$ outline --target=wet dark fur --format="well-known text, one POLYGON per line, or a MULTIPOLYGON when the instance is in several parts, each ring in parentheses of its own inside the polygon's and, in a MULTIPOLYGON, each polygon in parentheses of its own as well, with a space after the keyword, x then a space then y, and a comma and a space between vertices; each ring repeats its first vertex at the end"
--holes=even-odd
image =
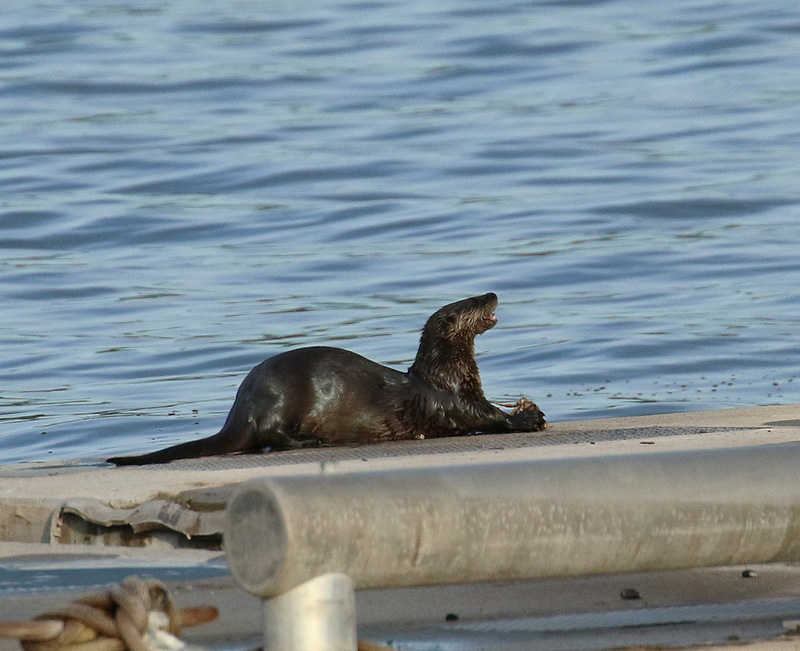
POLYGON ((490 293, 446 305, 431 316, 424 327, 415 361, 406 373, 380 365, 350 351, 327 347, 306 347, 279 354, 256 366, 243 381, 223 428, 213 436, 142 455, 110 458, 109 462, 119 465, 138 465, 235 452, 257 452, 267 447, 276 450, 322 445, 364 444, 392 440, 454 436, 475 432, 492 433, 541 430, 545 427, 544 414, 531 402, 509 415, 487 401, 484 395, 474 352, 474 337, 495 326, 496 294, 490 293))

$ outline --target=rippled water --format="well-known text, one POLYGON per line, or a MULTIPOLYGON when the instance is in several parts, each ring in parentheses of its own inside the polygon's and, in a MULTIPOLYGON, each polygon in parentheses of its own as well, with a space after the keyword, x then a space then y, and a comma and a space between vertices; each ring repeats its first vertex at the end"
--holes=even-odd
POLYGON ((220 427, 240 380, 253 364, 288 347, 322 343, 344 346, 384 363, 404 367, 413 359, 419 330, 428 314, 448 301, 491 290, 500 295, 499 326, 477 340, 484 386, 491 399, 532 396, 553 420, 797 401, 800 264, 800 21, 795 0, 642 2, 630 0, 493 1, 211 2, 206 0, 59 2, 6 2, 0 8, 0 443, 3 462, 110 455, 142 450, 211 433, 220 427))

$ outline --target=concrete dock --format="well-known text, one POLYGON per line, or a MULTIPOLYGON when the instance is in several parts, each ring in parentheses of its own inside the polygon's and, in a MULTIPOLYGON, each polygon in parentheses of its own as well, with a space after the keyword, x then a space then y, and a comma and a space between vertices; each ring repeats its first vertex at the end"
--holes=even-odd
MULTIPOLYGON (((254 477, 379 471, 391 469, 499 463, 522 460, 588 458, 609 455, 647 455, 655 452, 763 446, 800 441, 800 404, 716 411, 555 423, 542 433, 480 436, 179 461, 163 466, 113 468, 93 459, 0 467, 0 587, 0 619, 23 619, 69 599, 70 594, 133 574, 165 577, 182 606, 210 604, 220 607, 220 621, 188 632, 185 637, 212 646, 251 648, 261 633, 259 602, 236 587, 226 571, 221 550, 223 508, 234 485, 254 477), (52 574, 51 586, 40 577, 52 574)), ((363 591, 357 594, 359 633, 370 640, 402 649, 479 648, 597 649, 648 645, 678 647, 700 644, 741 644, 748 640, 772 640, 764 647, 800 649, 797 638, 784 636, 784 622, 800 619, 800 568, 777 564, 754 568, 732 567, 510 583, 363 591)), ((17 646, 0 640, 0 651, 17 646)))

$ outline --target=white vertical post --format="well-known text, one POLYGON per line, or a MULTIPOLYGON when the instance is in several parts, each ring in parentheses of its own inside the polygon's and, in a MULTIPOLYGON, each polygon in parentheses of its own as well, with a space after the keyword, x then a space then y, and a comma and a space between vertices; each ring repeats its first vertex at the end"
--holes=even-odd
POLYGON ((265 651, 356 651, 357 645, 354 585, 349 576, 337 573, 328 573, 317 577, 298 586, 283 594, 264 601, 264 641, 265 651))

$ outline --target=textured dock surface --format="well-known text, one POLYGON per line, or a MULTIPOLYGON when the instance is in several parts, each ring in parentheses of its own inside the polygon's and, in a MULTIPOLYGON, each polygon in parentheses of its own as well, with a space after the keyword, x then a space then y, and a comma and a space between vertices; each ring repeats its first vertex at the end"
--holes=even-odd
MULTIPOLYGON (((231 485, 257 476, 370 471, 394 468, 502 462, 513 460, 647 454, 658 451, 760 446, 800 440, 800 404, 705 412, 555 423, 543 433, 482 436, 390 443, 364 447, 324 448, 271 454, 243 455, 181 461, 161 466, 113 468, 96 459, 0 467, 0 536, 21 542, 0 542, 0 619, 28 618, 68 600, 75 590, 92 588, 133 573, 166 578, 184 606, 211 603, 221 608, 220 621, 188 633, 185 638, 224 648, 251 648, 260 636, 259 601, 238 589, 226 572, 220 552, 176 549, 129 549, 40 544, 42 531, 51 529, 48 519, 65 500, 86 498, 119 509, 192 494, 192 509, 221 509, 231 485)), ((680 647, 698 644, 739 645, 745 640, 770 639, 751 648, 800 650, 797 637, 782 637, 784 620, 800 619, 800 568, 784 565, 756 567, 757 577, 745 578, 740 567, 529 582, 510 584, 484 584, 361 592, 358 596, 359 633, 367 639, 414 651, 441 649, 601 649, 637 646, 680 647), (622 599, 622 590, 635 589, 640 599, 622 599)), ((12 642, 0 641, 0 651, 19 647, 12 642)))

